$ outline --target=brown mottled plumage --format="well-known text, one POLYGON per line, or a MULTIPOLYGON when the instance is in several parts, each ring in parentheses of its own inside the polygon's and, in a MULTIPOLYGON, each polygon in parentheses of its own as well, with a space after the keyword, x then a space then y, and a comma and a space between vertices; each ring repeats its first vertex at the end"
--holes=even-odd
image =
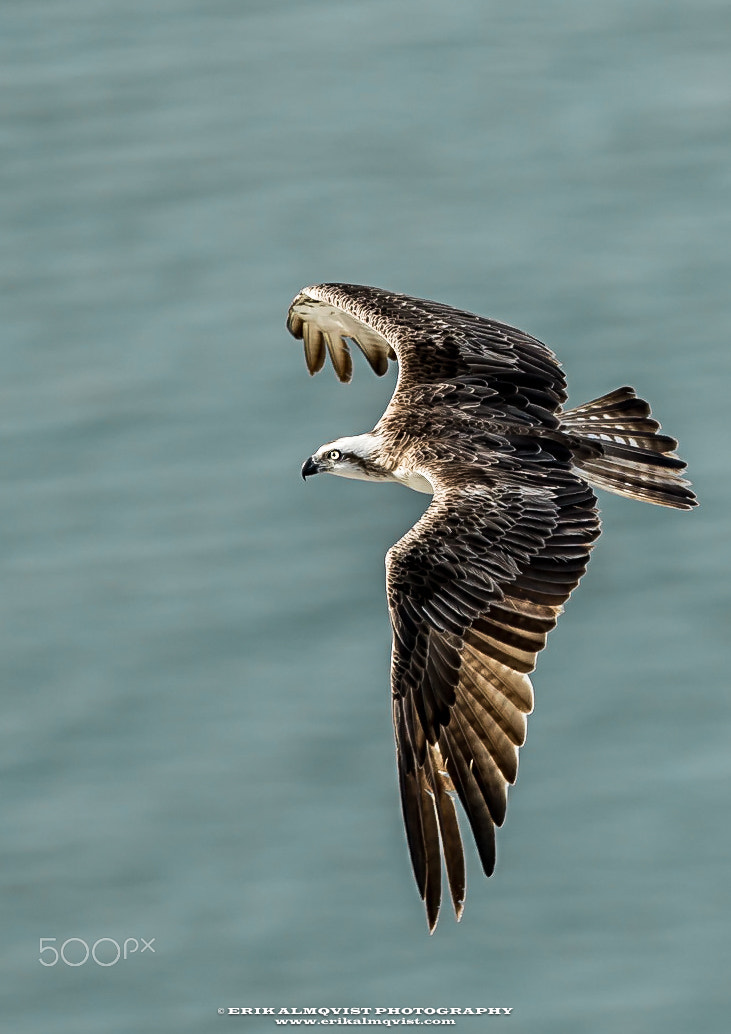
POLYGON ((303 464, 303 477, 322 471, 366 480, 395 481, 434 496, 424 515, 387 554, 387 592, 393 632, 391 683, 398 770, 405 829, 415 877, 433 931, 440 907, 442 858, 457 919, 463 914, 465 867, 454 798, 459 797, 469 821, 485 873, 490 876, 495 866, 495 829, 505 818, 508 785, 514 784, 534 693, 528 676, 567 599, 583 575, 600 525, 593 485, 633 498, 686 510, 696 504, 671 438, 661 434, 648 405, 628 386, 565 413, 566 381, 554 354, 540 342, 514 328, 434 302, 363 286, 326 284, 306 288, 292 301, 287 324, 293 336, 303 339, 308 370, 318 372, 329 354, 338 378, 345 383, 353 376, 349 342, 358 347, 378 375, 385 373, 390 359, 399 361, 399 379, 389 406, 372 432, 326 444, 303 464))

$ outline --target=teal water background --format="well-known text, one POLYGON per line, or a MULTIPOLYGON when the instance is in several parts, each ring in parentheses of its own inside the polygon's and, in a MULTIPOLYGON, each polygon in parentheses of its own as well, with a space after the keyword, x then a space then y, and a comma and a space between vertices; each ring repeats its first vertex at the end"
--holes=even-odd
MULTIPOLYGON (((0 654, 4 668, 0 736, 3 1024, 26 1033, 270 1031, 272 1021, 217 1016, 227 1006, 506 1006, 511 1034, 721 1034, 729 1028, 729 510, 731 11, 717 0, 514 1, 352 0, 348 3, 214 0, 5 0, 0 11, 2 126, 2 448, 0 654), (627 382, 649 399, 666 430, 679 438, 703 507, 689 515, 602 496, 605 535, 534 676, 537 704, 499 847, 498 873, 485 882, 470 850, 467 909, 459 927, 446 909, 431 939, 410 873, 397 799, 388 689, 389 639, 382 556, 420 513, 425 499, 394 487, 298 477, 302 460, 325 440, 371 427, 391 390, 360 362, 352 386, 342 388, 328 371, 311 381, 283 322, 290 299, 303 285, 325 280, 367 283, 441 300, 516 324, 552 345, 565 365, 576 404, 627 382), (39 965, 39 938, 155 938, 155 949, 111 966, 39 965)), ((463 1018, 454 1030, 479 1032, 499 1022, 463 1018)))

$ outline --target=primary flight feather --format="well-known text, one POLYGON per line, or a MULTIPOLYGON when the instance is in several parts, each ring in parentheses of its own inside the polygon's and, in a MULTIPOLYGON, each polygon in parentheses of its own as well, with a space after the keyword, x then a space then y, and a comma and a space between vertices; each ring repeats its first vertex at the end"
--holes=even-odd
POLYGON ((566 380, 554 354, 541 342, 510 326, 431 301, 358 285, 323 284, 306 288, 292 301, 286 326, 304 343, 306 364, 312 375, 322 368, 328 354, 339 380, 349 382, 353 372, 349 344, 358 347, 378 376, 386 372, 390 360, 398 361, 398 382, 386 411, 371 432, 326 443, 303 463, 302 477, 324 472, 357 479, 398 482, 433 497, 424 515, 386 555, 387 592, 393 635, 391 682, 398 774, 407 841, 416 880, 433 932, 441 903, 442 859, 456 916, 463 915, 466 869, 454 799, 458 797, 468 818, 485 874, 491 876, 495 863, 495 829, 505 818, 508 785, 514 783, 533 699, 530 672, 567 599, 582 577, 601 525, 592 485, 632 498, 681 509, 697 505, 671 438, 661 434, 648 405, 627 386, 566 412, 566 380))

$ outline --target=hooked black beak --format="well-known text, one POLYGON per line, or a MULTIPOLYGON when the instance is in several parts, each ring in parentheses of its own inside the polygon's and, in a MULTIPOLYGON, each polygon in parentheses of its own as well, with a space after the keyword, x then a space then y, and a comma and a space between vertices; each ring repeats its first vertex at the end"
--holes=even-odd
POLYGON ((311 476, 320 472, 319 465, 311 455, 304 463, 301 470, 303 480, 310 476, 311 476))

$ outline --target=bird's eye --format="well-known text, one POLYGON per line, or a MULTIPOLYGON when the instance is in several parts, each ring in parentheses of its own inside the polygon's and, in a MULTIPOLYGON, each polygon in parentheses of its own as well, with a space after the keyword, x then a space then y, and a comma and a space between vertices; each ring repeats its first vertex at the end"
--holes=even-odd
POLYGON ((342 457, 341 451, 334 449, 329 451, 327 455, 329 460, 334 461, 340 460, 342 457))

